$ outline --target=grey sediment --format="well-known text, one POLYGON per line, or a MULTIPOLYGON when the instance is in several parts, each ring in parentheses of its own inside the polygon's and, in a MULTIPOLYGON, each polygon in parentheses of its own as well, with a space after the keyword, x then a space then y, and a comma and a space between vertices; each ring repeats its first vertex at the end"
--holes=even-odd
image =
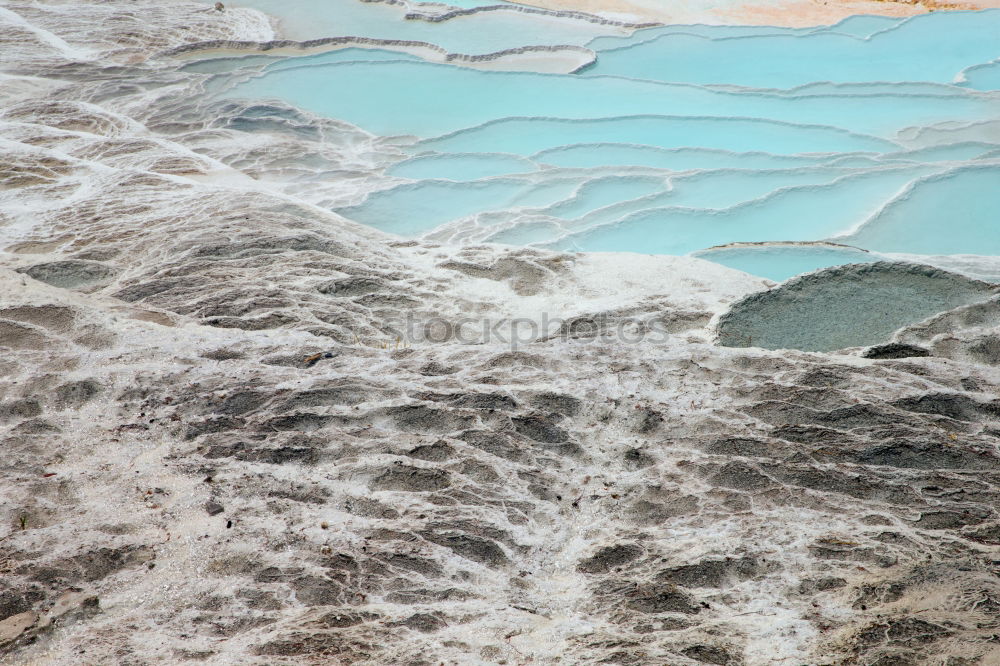
POLYGON ((207 55, 212 51, 251 51, 263 53, 290 53, 301 54, 316 53, 355 46, 404 50, 429 50, 441 56, 441 61, 448 63, 482 63, 498 61, 519 56, 570 53, 579 55, 584 62, 575 68, 574 72, 589 66, 595 61, 596 55, 592 50, 576 45, 530 45, 512 48, 486 54, 471 54, 453 53, 433 43, 411 40, 395 40, 350 36, 342 36, 299 41, 285 39, 262 42, 233 40, 214 40, 187 44, 164 51, 160 55, 164 57, 173 57, 187 55, 207 55))
MULTIPOLYGON (((409 20, 420 20, 436 23, 446 21, 465 16, 488 12, 513 12, 584 21, 595 24, 619 27, 629 29, 640 29, 661 26, 660 22, 632 22, 616 20, 603 17, 585 12, 569 10, 553 10, 514 4, 507 5, 491 5, 468 8, 458 8, 439 14, 412 12, 406 13, 405 18, 409 20)), ((410 7, 411 5, 401 0, 359 0, 368 3, 377 3, 410 7)))

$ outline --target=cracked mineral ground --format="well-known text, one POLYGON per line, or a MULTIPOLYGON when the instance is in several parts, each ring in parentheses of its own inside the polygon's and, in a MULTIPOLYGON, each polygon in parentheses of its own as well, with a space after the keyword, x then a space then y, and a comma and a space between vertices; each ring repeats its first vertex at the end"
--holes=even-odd
MULTIPOLYGON (((211 81, 169 55, 192 45, 243 43, 241 57, 277 58, 270 50, 248 55, 244 42, 271 43, 275 27, 257 10, 184 2, 36 2, 0 1, 0 663, 96 665, 212 664, 475 665, 971 666, 1000 664, 1000 267, 988 256, 917 263, 882 259, 826 268, 780 283, 692 256, 588 252, 396 236, 331 212, 386 178, 383 168, 407 158, 404 147, 343 122, 299 110, 211 99, 211 81), (191 85, 205 97, 191 105, 191 85)), ((585 50, 554 53, 559 68, 585 50)))

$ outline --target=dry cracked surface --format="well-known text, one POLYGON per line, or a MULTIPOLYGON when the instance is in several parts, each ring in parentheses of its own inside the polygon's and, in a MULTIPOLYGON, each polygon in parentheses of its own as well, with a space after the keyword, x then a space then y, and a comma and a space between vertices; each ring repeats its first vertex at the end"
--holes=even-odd
POLYGON ((0 280, 0 660, 31 664, 474 664, 962 665, 1000 663, 1000 362, 997 300, 963 307, 902 330, 882 347, 831 354, 722 348, 713 344, 712 317, 766 282, 697 260, 577 256, 485 246, 457 248, 394 240, 234 174, 234 168, 105 107, 67 73, 57 96, 39 76, 40 99, 4 107, 0 280), (536 319, 544 312, 564 320, 556 332, 511 344, 502 325, 490 339, 449 337, 464 322, 536 319), (404 316, 446 331, 429 341, 400 339, 404 316))

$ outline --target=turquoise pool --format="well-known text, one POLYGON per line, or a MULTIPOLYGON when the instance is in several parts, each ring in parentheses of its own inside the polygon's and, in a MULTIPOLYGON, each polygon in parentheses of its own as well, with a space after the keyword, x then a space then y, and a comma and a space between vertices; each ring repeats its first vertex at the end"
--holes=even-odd
MULTIPOLYGON (((504 7, 450 15, 434 22, 412 14, 450 11, 437 5, 406 5, 348 0, 309 4, 310 12, 271 0, 247 3, 277 16, 294 39, 347 36, 427 42, 452 53, 480 55, 520 47, 587 47, 594 62, 572 74, 483 70, 483 63, 429 62, 410 49, 391 44, 296 56, 286 53, 210 59, 184 65, 207 76, 206 90, 219 100, 269 101, 356 126, 393 149, 372 171, 366 192, 328 205, 344 216, 398 235, 462 242, 503 242, 566 250, 691 254, 777 280, 827 266, 886 258, 881 253, 917 255, 1000 255, 1000 10, 931 13, 905 20, 859 15, 832 26, 797 28, 687 25, 639 29, 504 7)), ((532 67, 506 67, 503 58, 487 67, 524 70, 532 67)), ((498 3, 472 2, 452 7, 480 7, 498 3)))

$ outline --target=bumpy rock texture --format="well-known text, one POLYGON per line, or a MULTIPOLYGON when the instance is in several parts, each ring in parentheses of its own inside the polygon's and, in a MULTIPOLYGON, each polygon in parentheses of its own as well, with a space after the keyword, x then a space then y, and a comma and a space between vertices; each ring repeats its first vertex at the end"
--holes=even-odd
MULTIPOLYGON (((181 137, 166 139, 93 96, 89 82, 47 93, 44 79, 11 79, 38 97, 6 108, 0 122, 3 169, 0 288, 0 659, 13 663, 416 664, 988 664, 1000 662, 1000 455, 1000 375, 996 301, 960 308, 899 332, 893 348, 856 356, 723 348, 712 344, 711 316, 766 283, 698 260, 575 256, 484 247, 458 249, 395 241, 264 187, 217 159, 189 151, 181 137), (522 325, 477 326, 519 316, 522 325), (543 331, 541 314, 562 320, 543 331)), ((65 83, 78 74, 48 63, 43 39, 19 63, 65 83)), ((276 132, 275 151, 292 140, 276 132)))
POLYGON ((733 305, 718 321, 719 344, 734 347, 790 348, 811 351, 829 351, 884 342, 897 330, 947 310, 986 301, 1000 290, 997 286, 957 274, 918 264, 880 262, 872 264, 853 264, 826 269, 792 279, 771 290, 750 295, 733 305))

